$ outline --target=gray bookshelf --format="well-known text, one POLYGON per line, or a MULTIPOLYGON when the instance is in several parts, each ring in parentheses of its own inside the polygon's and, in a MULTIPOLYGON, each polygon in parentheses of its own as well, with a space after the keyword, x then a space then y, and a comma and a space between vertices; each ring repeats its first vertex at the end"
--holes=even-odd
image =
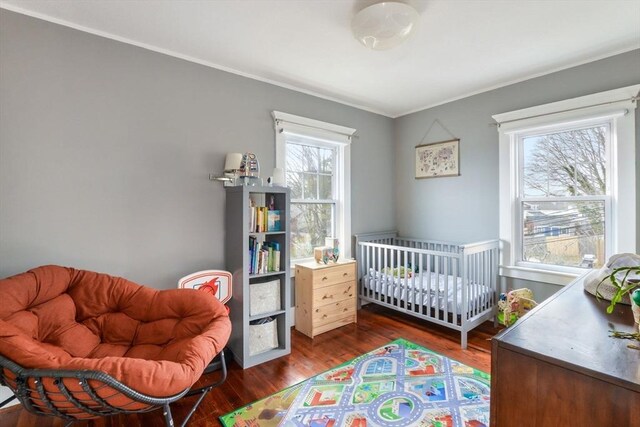
POLYGON ((233 296, 229 303, 232 331, 228 346, 238 364, 245 369, 288 354, 291 350, 290 333, 291 294, 289 256, 290 232, 289 228, 290 212, 290 198, 289 189, 284 187, 254 186, 226 187, 225 234, 225 253, 226 267, 233 275, 233 296), (250 239, 255 239, 259 242, 277 242, 280 248, 279 271, 271 271, 261 274, 250 274, 250 239), (280 306, 274 310, 256 315, 250 315, 252 286, 258 284, 279 279, 280 306), (280 231, 256 232, 250 229, 251 217, 251 199, 267 204, 273 199, 274 209, 280 211, 280 231), (257 329, 249 330, 257 324, 269 319, 276 320, 272 327, 277 337, 277 346, 252 354, 255 350, 256 339, 252 344, 250 337, 257 329))

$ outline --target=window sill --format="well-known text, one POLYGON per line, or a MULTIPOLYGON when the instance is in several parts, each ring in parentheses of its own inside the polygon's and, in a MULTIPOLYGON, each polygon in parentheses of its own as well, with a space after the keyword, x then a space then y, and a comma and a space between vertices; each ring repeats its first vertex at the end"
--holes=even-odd
MULTIPOLYGON (((578 273, 571 273, 538 269, 515 266, 500 266, 499 274, 503 277, 540 282, 564 286, 570 283, 582 274, 578 273)), ((586 273, 589 270, 585 270, 586 273)))

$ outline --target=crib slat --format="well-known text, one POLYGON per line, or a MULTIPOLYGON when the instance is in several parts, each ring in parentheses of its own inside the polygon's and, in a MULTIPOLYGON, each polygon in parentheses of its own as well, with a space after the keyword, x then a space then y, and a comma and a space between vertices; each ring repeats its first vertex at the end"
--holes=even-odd
MULTIPOLYGON (((375 247, 371 247, 371 259, 373 266, 373 271, 375 275, 375 272, 379 271, 379 264, 377 259, 376 254, 377 249, 375 247)), ((379 291, 379 280, 375 279, 374 280, 373 285, 374 285, 371 290, 372 292, 371 297, 375 299, 376 298, 379 291)))
MULTIPOLYGON (((388 266, 391 271, 393 271, 394 265, 393 257, 393 253, 395 249, 389 249, 385 250, 384 259, 385 265, 388 266), (389 263, 387 263, 389 257, 389 263)), ((387 302, 393 304, 393 300, 395 297, 395 287, 393 281, 391 287, 389 285, 389 277, 387 274, 386 278, 387 282, 386 293, 387 298, 387 302)), ((394 280, 392 276, 392 280, 394 280)))
POLYGON ((385 288, 385 300, 388 304, 392 304, 394 295, 393 294, 393 249, 384 249, 384 258, 383 268, 385 268, 384 266, 389 266, 391 273, 387 273, 384 277, 386 285, 385 288), (391 258, 391 264, 388 263, 389 258, 391 258), (391 283, 388 282, 391 280, 391 283))
MULTIPOLYGON (((371 266, 375 267, 372 257, 372 253, 373 249, 370 245, 367 248, 367 267, 371 266)), ((373 278, 370 275, 374 273, 370 270, 367 271, 370 276, 368 290, 367 294, 368 298, 372 298, 373 294, 372 287, 374 286, 374 282, 372 282, 373 278)))
POLYGON ((467 319, 470 319, 473 315, 473 290, 475 286, 474 271, 474 255, 470 254, 468 257, 468 281, 469 279, 468 296, 467 304, 468 310, 467 315, 467 319))
POLYGON ((441 260, 439 256, 434 256, 435 274, 435 280, 436 290, 435 288, 436 296, 436 310, 435 314, 436 319, 440 319, 440 305, 441 301, 440 288, 440 268, 441 260))
POLYGON ((476 271, 476 254, 471 254, 471 280, 472 282, 470 298, 470 309, 469 318, 475 317, 475 290, 477 282, 476 271))
POLYGON ((411 268, 411 273, 412 289, 414 289, 414 293, 418 299, 417 304, 414 304, 413 311, 415 312, 421 309, 422 303, 422 285, 419 290, 416 286, 416 276, 415 272, 416 264, 415 257, 416 253, 412 251, 411 254, 411 262, 410 260, 411 268))
POLYGON ((482 260, 481 253, 476 253, 475 255, 477 268, 476 269, 475 295, 475 311, 474 315, 477 315, 481 310, 481 295, 482 273, 482 268, 481 270, 482 260))
MULTIPOLYGON (((458 285, 457 285, 459 277, 459 258, 455 258, 453 261, 453 265, 454 269, 452 272, 453 279, 452 280, 454 284, 453 301, 453 317, 452 321, 457 324, 458 322, 458 285)), ((464 281, 460 279, 460 285, 462 289, 462 292, 464 292, 464 281)))
MULTIPOLYGON (((395 298, 394 303, 398 308, 402 307, 403 294, 406 294, 406 289, 404 288, 402 279, 399 273, 400 273, 401 262, 400 253, 401 252, 399 248, 395 248, 393 256, 395 265, 398 270, 397 288, 400 294, 395 298)), ((403 307, 401 310, 404 311, 403 307)))
POLYGON ((370 269, 372 265, 370 257, 370 252, 371 248, 372 247, 363 245, 365 248, 365 268, 364 266, 365 273, 369 278, 366 284, 365 289, 363 289, 364 293, 364 294, 368 299, 371 295, 370 296, 371 284, 371 275, 372 273, 370 269))
POLYGON ((431 255, 425 255, 426 259, 427 267, 426 265, 427 283, 427 303, 426 312, 429 317, 432 317, 432 310, 431 312, 432 306, 432 268, 431 255))
POLYGON ((449 287, 450 275, 449 264, 450 258, 448 259, 444 259, 443 267, 444 269, 443 280, 444 278, 444 293, 442 302, 443 304, 443 320, 448 320, 449 302, 448 295, 449 297, 449 287))
MULTIPOLYGON (((358 266, 360 272, 359 277, 360 279, 358 284, 357 282, 358 290, 358 297, 366 295, 364 291, 366 287, 365 282, 366 280, 365 275, 365 271, 366 261, 364 255, 365 249, 365 245, 360 245, 356 249, 357 253, 359 251, 358 266)), ((358 299, 358 304, 357 308, 359 309, 362 303, 362 299, 358 299)))
POLYGON ((398 251, 398 273, 404 272, 404 275, 402 277, 402 286, 405 290, 404 295, 404 311, 409 310, 409 296, 411 293, 409 290, 409 279, 407 276, 407 250, 401 251, 403 252, 398 251), (404 270, 401 268, 404 267, 404 270))
POLYGON ((477 252, 475 255, 474 253, 475 263, 475 268, 474 273, 475 277, 474 296, 474 316, 478 315, 479 310, 478 303, 478 294, 479 288, 478 284, 480 280, 480 272, 479 270, 480 266, 480 262, 479 255, 477 252))
POLYGON ((474 312, 473 314, 475 317, 478 313, 478 292, 479 288, 478 284, 480 279, 479 274, 480 273, 479 268, 479 254, 477 253, 475 254, 474 255, 474 262, 475 266, 474 271, 474 284, 475 282, 474 289, 474 312))
MULTIPOLYGON (((489 271, 487 251, 484 252, 482 252, 483 264, 482 270, 483 272, 482 283, 485 287, 489 284, 489 280, 488 275, 489 271)), ((482 311, 485 311, 488 307, 487 301, 488 297, 487 292, 482 291, 482 311)), ((482 288, 485 289, 487 288, 482 288)))

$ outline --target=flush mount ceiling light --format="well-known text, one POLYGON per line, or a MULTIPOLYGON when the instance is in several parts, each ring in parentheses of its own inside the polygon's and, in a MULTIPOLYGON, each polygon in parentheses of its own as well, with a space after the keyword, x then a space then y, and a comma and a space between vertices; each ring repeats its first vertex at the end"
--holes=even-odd
POLYGON ((385 50, 390 49, 400 44, 408 38, 416 24, 419 16, 417 11, 411 6, 407 4, 398 2, 382 2, 370 6, 363 9, 355 15, 352 21, 352 30, 355 38, 368 48, 376 50, 385 50))

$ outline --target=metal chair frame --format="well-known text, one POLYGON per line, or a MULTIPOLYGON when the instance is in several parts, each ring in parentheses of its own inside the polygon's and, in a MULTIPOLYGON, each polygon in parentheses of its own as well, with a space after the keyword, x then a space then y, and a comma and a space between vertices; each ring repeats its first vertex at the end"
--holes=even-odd
POLYGON ((66 427, 70 426, 77 421, 83 421, 89 418, 76 418, 55 406, 51 395, 56 394, 61 395, 76 408, 95 417, 101 417, 119 414, 127 414, 149 412, 162 407, 165 421, 167 427, 174 427, 174 421, 171 411, 170 404, 184 397, 200 395, 180 426, 184 427, 207 394, 214 388, 220 385, 227 379, 227 369, 223 349, 205 369, 204 374, 213 372, 219 369, 222 371, 219 380, 202 387, 187 389, 177 394, 163 398, 152 397, 138 392, 125 385, 109 375, 99 371, 79 370, 26 369, 11 360, 0 355, 0 384, 11 388, 15 395, 0 403, 0 408, 17 398, 29 412, 37 415, 56 416, 68 421, 66 427), (123 407, 117 407, 110 404, 103 398, 98 395, 97 391, 104 387, 109 387, 117 391, 111 397, 119 393, 136 402, 151 405, 150 407, 136 410, 129 410, 123 407), (81 400, 74 397, 64 384, 64 379, 73 379, 77 380, 85 393, 90 396, 92 400, 81 400), (58 391, 53 392, 45 390, 42 382, 42 378, 53 378, 58 391), (10 386, 4 372, 6 368, 16 376, 15 381, 16 385, 15 390, 10 386), (91 385, 89 379, 102 383, 97 387, 91 385), (41 404, 33 399, 41 400, 48 411, 44 411, 41 404), (36 389, 28 387, 32 378, 36 389))

